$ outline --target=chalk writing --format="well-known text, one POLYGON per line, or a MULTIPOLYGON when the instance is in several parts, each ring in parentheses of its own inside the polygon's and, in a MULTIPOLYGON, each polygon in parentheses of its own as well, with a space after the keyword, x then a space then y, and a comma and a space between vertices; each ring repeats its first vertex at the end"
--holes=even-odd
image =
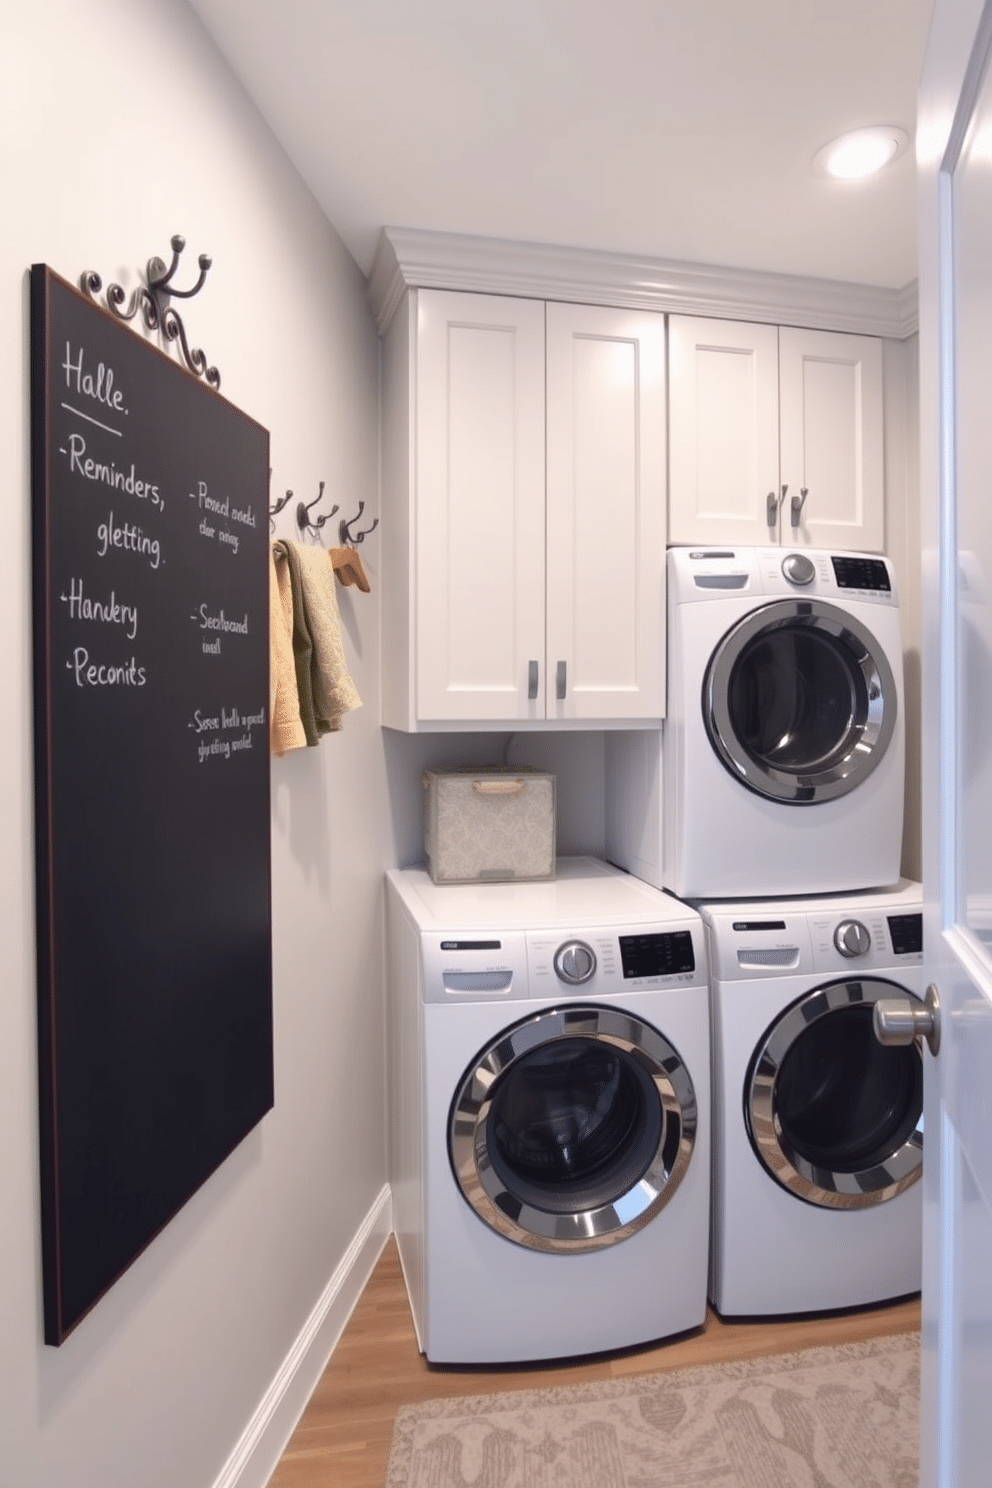
POLYGON ((106 522, 100 524, 97 529, 98 556, 103 557, 112 549, 120 549, 127 552, 132 552, 146 558, 153 569, 158 569, 161 559, 161 553, 159 541, 146 536, 141 528, 132 523, 116 524, 112 510, 106 522))
POLYGON ((121 470, 113 462, 99 461, 86 455, 86 441, 80 433, 70 433, 68 440, 68 447, 60 446, 60 452, 68 457, 70 470, 88 480, 99 482, 142 500, 147 500, 160 510, 165 507, 157 484, 138 477, 133 461, 128 470, 121 470))
POLYGON ((217 714, 196 710, 188 726, 198 737, 196 748, 198 762, 202 764, 211 759, 229 760, 233 756, 254 749, 253 730, 266 730, 267 711, 264 706, 256 711, 246 713, 235 707, 227 708, 222 706, 217 714))
POLYGON ((72 577, 69 582, 69 591, 60 593, 59 597, 61 602, 68 604, 70 618, 121 626, 127 638, 133 640, 137 634, 138 618, 137 605, 124 603, 118 600, 113 588, 106 599, 95 599, 86 593, 84 579, 72 577))
POLYGON ((85 647, 76 647, 71 658, 65 665, 73 674, 77 687, 144 687, 147 681, 146 668, 138 665, 134 655, 125 663, 113 664, 91 662, 89 653, 85 647))
POLYGON ((78 396, 86 396, 115 412, 127 414, 122 392, 114 386, 115 376, 114 369, 99 361, 95 372, 84 368, 84 350, 80 347, 76 353, 67 339, 65 360, 63 366, 67 387, 78 396))
MULTIPOLYGON (((210 614, 206 604, 200 604, 199 609, 199 628, 209 630, 236 634, 247 635, 249 627, 247 611, 241 620, 229 619, 222 608, 218 614, 210 614)), ((198 616, 194 615, 190 618, 196 620, 198 616)))

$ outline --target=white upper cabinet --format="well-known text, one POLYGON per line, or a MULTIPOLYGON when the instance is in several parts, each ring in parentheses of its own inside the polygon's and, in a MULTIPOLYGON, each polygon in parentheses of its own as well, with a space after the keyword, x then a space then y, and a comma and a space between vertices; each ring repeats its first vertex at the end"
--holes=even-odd
POLYGON ((384 349, 384 452, 383 723, 400 728, 658 719, 664 709, 666 457, 665 333, 663 315, 458 292, 417 290, 393 320, 384 349))
POLYGON ((669 543, 762 544, 883 551, 884 537, 883 404, 881 341, 873 337, 672 315, 669 323, 670 433, 669 543))
POLYGON ((543 302, 478 295, 421 291, 417 294, 415 505, 416 713, 420 719, 469 720, 514 720, 523 716, 528 693, 540 687, 543 710, 545 631, 545 315, 543 302))
POLYGON ((547 718, 648 720, 662 717, 665 695, 666 412, 664 317, 660 314, 551 303, 547 305, 547 647, 547 718))

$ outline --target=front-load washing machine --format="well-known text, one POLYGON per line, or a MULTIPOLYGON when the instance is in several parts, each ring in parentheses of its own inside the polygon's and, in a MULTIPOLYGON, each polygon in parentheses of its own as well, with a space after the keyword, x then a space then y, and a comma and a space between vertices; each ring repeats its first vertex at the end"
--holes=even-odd
POLYGON ((684 904, 593 858, 560 858, 552 882, 438 886, 421 868, 386 874, 390 1052, 390 1164, 394 1228, 420 1349, 434 1362, 493 1363, 561 1357, 626 1347, 698 1327, 705 1318, 710 1166, 708 975, 702 921, 684 904))
POLYGON ((899 610, 890 565, 881 556, 819 551, 787 552, 777 548, 715 549, 685 547, 668 550, 669 655, 668 712, 662 732, 662 884, 684 899, 849 892, 891 885, 899 879, 902 842, 904 777, 903 667, 899 610))
POLYGON ((921 1283, 923 1077, 920 1044, 884 1048, 873 1032, 874 1004, 885 999, 923 999, 921 886, 903 880, 891 890, 811 899, 698 905, 706 926, 710 964, 713 1061, 713 1155, 710 1299, 719 1313, 734 1316, 796 1313, 854 1307, 917 1292, 921 1283))

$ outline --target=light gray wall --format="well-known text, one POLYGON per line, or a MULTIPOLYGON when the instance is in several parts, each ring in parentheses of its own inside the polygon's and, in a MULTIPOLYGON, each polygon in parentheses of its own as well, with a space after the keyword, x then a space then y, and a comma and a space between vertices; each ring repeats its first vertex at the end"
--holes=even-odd
MULTIPOLYGON (((6 719, 0 740, 0 812, 4 821, 0 1038, 0 1488, 206 1488, 213 1484, 385 1183, 380 872, 393 853, 378 708, 377 533, 362 545, 373 593, 341 592, 347 651, 365 706, 319 746, 274 762, 272 774, 275 1061, 275 1108, 58 1350, 42 1345, 38 1177, 31 730, 28 266, 42 260, 72 282, 87 267, 130 288, 151 255, 169 256, 170 235, 181 231, 188 243, 179 283, 192 281, 200 251, 215 261, 200 297, 180 305, 193 339, 221 369, 223 394, 271 431, 272 492, 315 496, 319 480, 350 515, 363 497, 374 515, 378 488, 378 345, 361 275, 245 100, 182 0, 0 0, 0 181, 4 221, 0 244, 0 446, 4 454, 4 535, 0 550, 0 672, 6 719)), ((279 532, 294 536, 290 503, 279 532)))

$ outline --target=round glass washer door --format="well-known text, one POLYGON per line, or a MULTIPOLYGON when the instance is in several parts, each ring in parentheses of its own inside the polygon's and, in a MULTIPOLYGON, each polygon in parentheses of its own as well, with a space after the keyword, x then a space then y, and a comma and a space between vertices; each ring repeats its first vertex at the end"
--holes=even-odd
POLYGON ((921 1178, 923 1151, 923 1068, 919 1043, 898 1047, 882 1046, 873 1033, 873 1005, 882 998, 914 996, 897 984, 877 977, 826 983, 798 999, 767 1029, 752 1058, 744 1088, 744 1116, 754 1152, 775 1181, 802 1200, 824 1208, 860 1210, 894 1198, 921 1178))
POLYGON ((750 612, 726 633, 714 650, 703 679, 702 704, 705 728, 718 758, 742 785, 769 799, 792 805, 809 805, 839 797, 858 787, 880 763, 893 735, 898 704, 893 673, 882 648, 868 629, 849 613, 823 601, 799 598, 775 601, 750 612))
POLYGON ((538 1250, 562 1253, 592 1251, 620 1242, 646 1225, 670 1200, 687 1170, 697 1135, 697 1104, 692 1080, 676 1049, 651 1025, 615 1009, 586 1004, 559 1007, 533 1015, 502 1031, 480 1054, 464 1074, 450 1107, 448 1136, 451 1165, 462 1195, 485 1224, 513 1242, 538 1250))

